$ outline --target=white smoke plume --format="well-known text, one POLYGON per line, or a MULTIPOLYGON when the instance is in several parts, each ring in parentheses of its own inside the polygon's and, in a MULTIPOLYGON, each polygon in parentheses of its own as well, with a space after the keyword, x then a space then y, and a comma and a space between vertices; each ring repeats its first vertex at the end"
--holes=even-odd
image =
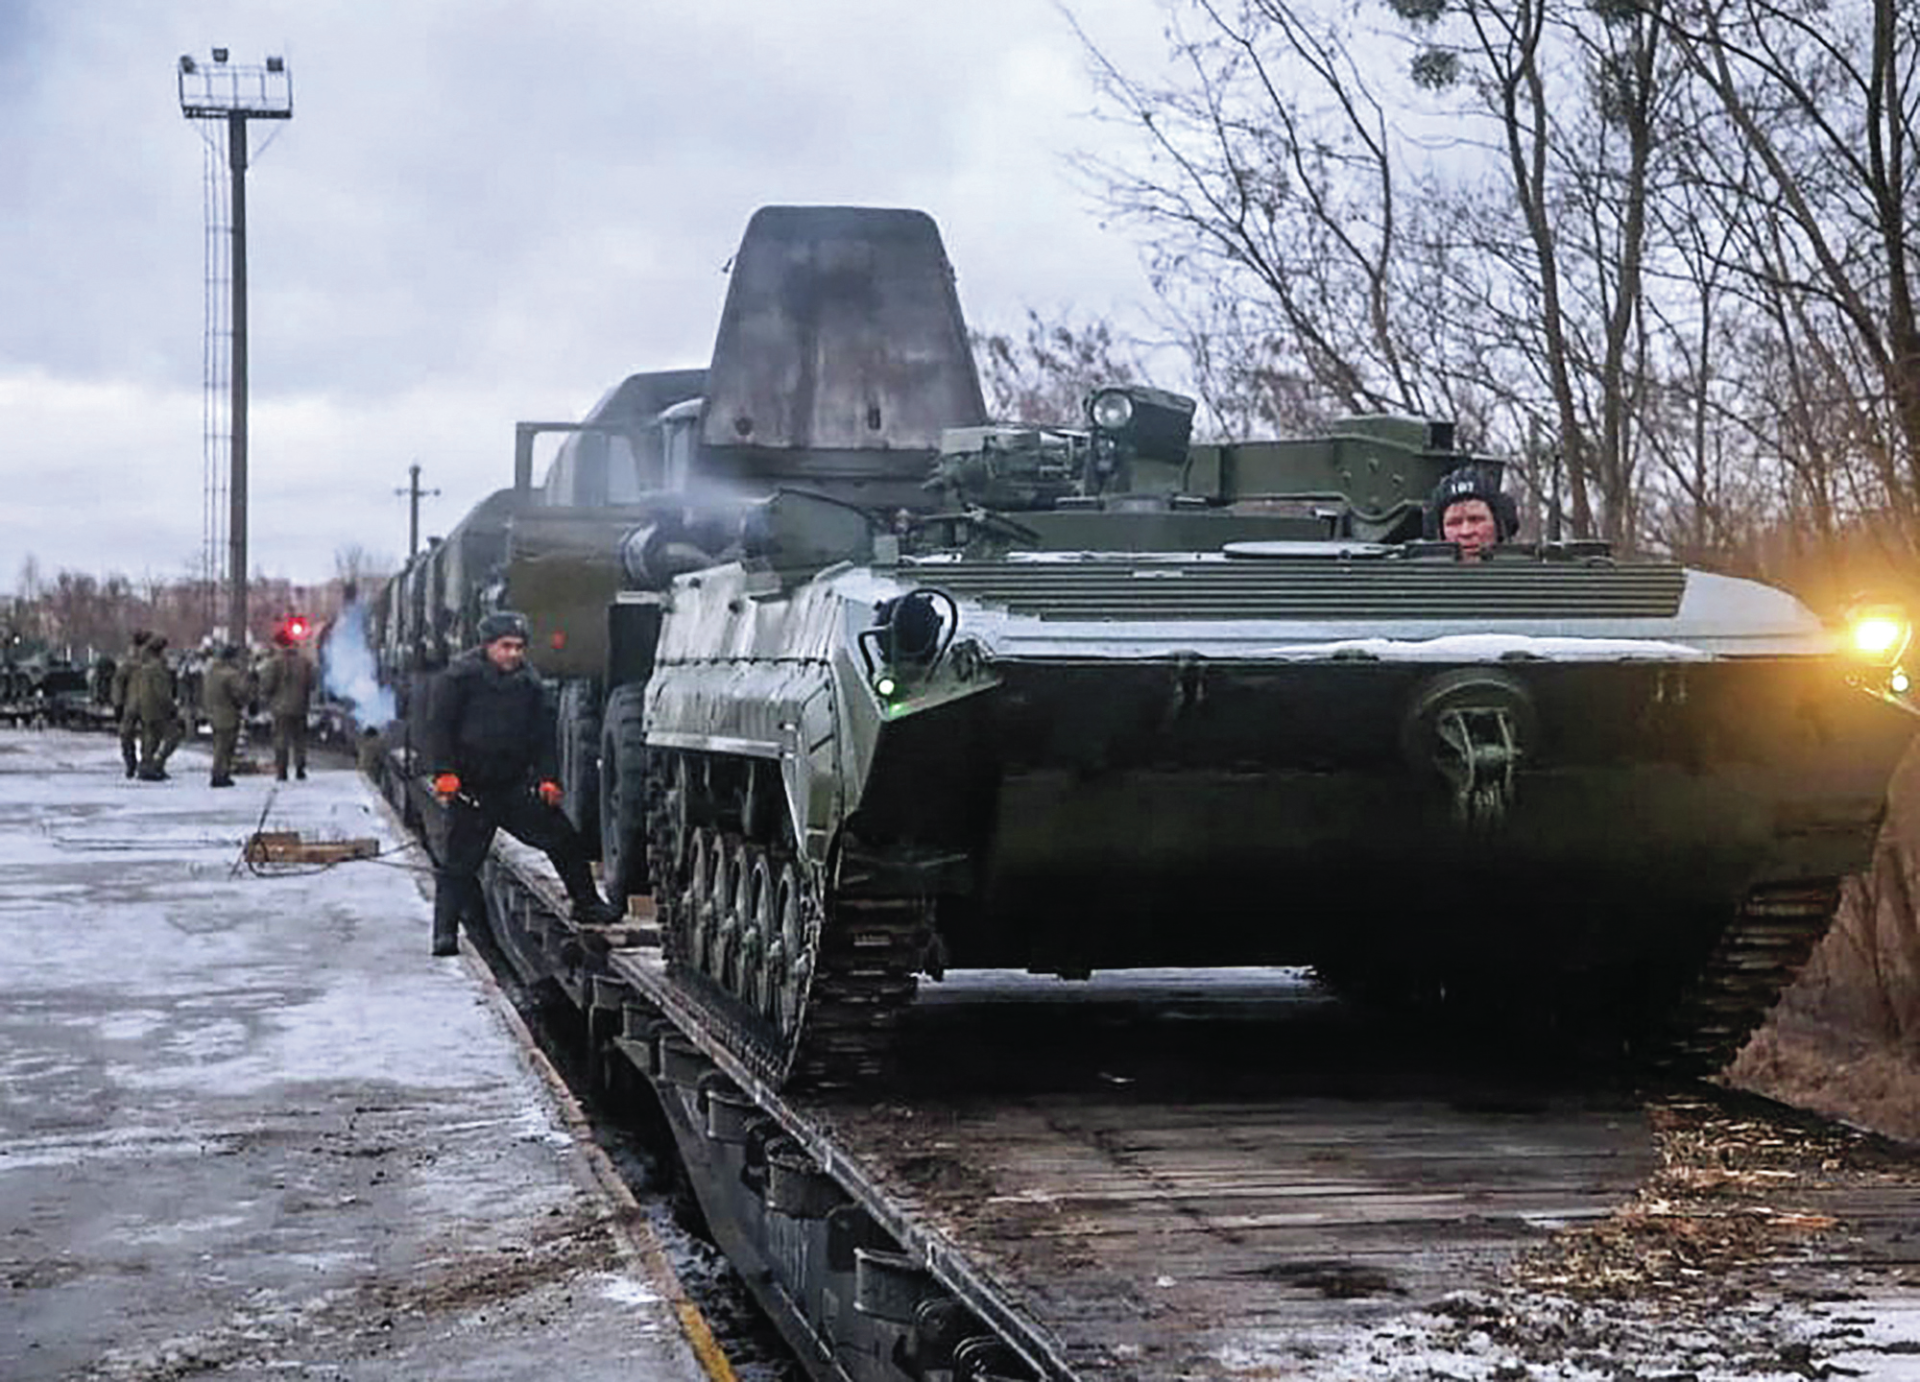
POLYGON ((322 655, 322 681, 326 691, 350 705, 354 720, 364 728, 380 729, 397 717, 393 692, 378 682, 375 660, 367 637, 366 609, 356 601, 343 606, 332 627, 322 655))

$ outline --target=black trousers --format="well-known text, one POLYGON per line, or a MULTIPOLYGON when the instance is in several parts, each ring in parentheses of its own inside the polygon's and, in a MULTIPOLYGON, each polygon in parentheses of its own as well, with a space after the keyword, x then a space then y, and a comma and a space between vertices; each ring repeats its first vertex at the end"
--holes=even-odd
POLYGON ((548 854, 570 898, 577 903, 599 899, 582 841, 563 811, 543 803, 527 788, 461 794, 449 804, 446 833, 435 874, 437 908, 455 907, 462 918, 470 922, 480 918, 484 911, 477 879, 497 828, 548 854))

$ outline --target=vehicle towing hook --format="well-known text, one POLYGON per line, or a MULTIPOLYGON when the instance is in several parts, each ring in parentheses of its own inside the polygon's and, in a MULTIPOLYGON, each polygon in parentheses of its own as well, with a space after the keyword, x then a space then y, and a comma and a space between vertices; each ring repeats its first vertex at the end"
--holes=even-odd
POLYGON ((1521 756, 1512 722, 1504 708, 1451 708, 1442 712, 1435 724, 1435 765, 1453 787, 1455 818, 1476 834, 1499 828, 1505 821, 1514 799, 1514 770, 1521 756))

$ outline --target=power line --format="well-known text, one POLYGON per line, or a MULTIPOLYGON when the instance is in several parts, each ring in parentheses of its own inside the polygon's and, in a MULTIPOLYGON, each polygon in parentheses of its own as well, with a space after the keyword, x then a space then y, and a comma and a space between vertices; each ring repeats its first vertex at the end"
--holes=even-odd
POLYGON ((420 499, 427 496, 437 496, 442 492, 437 489, 423 490, 420 485, 421 466, 417 461, 409 466, 410 481, 407 487, 394 489, 394 494, 409 498, 409 539, 408 554, 409 562, 417 554, 419 546, 419 525, 420 499))

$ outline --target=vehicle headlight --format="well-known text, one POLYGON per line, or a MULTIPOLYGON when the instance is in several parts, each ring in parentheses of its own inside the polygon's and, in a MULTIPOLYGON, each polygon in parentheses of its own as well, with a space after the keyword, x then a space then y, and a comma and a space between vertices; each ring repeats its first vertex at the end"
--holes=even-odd
POLYGON ((1132 418, 1134 411, 1133 400, 1124 389, 1106 389, 1094 393, 1088 402, 1088 416, 1095 428, 1105 431, 1118 431, 1125 428, 1132 418))
POLYGON ((1878 603, 1854 607, 1847 617, 1847 640, 1850 651, 1858 658, 1879 665, 1893 665, 1905 653, 1911 639, 1912 625, 1905 608, 1893 604, 1878 603))

